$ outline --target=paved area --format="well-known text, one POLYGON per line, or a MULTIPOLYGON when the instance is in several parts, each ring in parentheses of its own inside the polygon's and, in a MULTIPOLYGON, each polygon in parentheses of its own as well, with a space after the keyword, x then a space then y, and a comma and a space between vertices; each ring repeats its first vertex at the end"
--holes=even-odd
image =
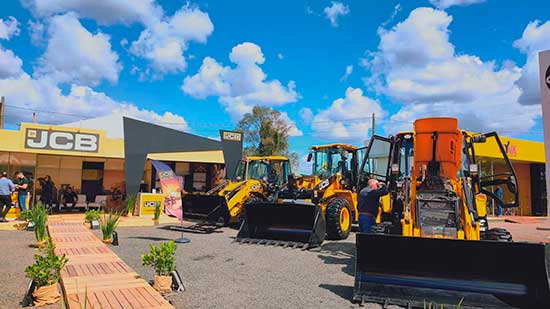
POLYGON ((55 217, 48 220, 48 229, 50 236, 56 247, 56 255, 65 254, 69 261, 61 273, 61 282, 65 295, 67 308, 174 308, 143 279, 129 267, 88 229, 84 227, 81 219, 73 220, 69 217, 55 217))
MULTIPOLYGON (((179 245, 176 254, 178 268, 186 285, 186 292, 166 296, 176 308, 348 308, 357 307, 349 301, 352 296, 354 280, 354 262, 355 238, 352 234, 347 241, 325 242, 320 251, 304 251, 295 249, 233 243, 233 238, 237 233, 235 229, 223 228, 209 235, 185 234, 192 243, 179 245)), ((147 279, 153 279, 153 269, 141 266, 141 255, 149 251, 149 245, 178 238, 181 233, 158 228, 119 228, 120 246, 112 248, 127 264, 147 279)), ((381 308, 377 305, 369 305, 369 308, 381 308)))
POLYGON ((499 227, 508 229, 512 234, 514 241, 543 242, 547 243, 550 242, 550 220, 545 218, 525 217, 503 217, 496 220, 494 219, 489 221, 489 227, 499 227))

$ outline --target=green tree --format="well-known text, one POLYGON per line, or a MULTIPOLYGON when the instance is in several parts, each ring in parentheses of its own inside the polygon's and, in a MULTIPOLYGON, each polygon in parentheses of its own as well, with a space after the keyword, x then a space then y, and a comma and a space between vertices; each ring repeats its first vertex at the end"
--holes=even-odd
POLYGON ((289 157, 294 167, 297 162, 297 154, 293 152, 289 152, 289 133, 291 126, 282 117, 280 112, 268 107, 254 106, 252 112, 245 114, 238 124, 236 130, 243 133, 245 146, 244 151, 246 156, 258 156, 281 155, 289 157))

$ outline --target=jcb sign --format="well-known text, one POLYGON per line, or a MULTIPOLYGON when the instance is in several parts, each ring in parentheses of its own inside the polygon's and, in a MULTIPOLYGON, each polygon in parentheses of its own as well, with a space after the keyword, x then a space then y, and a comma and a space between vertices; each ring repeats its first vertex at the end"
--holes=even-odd
POLYGON ((240 142, 242 137, 242 134, 237 132, 233 132, 225 131, 223 133, 223 138, 224 140, 235 141, 240 142))
POLYGON ((27 128, 25 135, 25 148, 34 149, 39 149, 63 151, 67 151, 86 152, 97 153, 99 149, 99 135, 97 134, 72 132, 55 130, 33 129, 27 128))
POLYGON ((156 208, 157 206, 159 207, 161 206, 161 202, 159 201, 145 201, 144 203, 144 207, 151 207, 156 208))

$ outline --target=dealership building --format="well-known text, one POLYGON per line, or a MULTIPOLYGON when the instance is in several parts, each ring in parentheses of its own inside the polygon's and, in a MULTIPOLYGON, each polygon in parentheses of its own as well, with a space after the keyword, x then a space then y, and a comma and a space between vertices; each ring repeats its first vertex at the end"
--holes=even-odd
POLYGON ((125 117, 112 115, 63 125, 49 125, 30 123, 21 123, 19 130, 0 129, 0 171, 7 171, 10 176, 17 171, 22 171, 29 177, 35 180, 36 195, 41 194, 37 179, 49 175, 58 188, 72 186, 78 193, 86 195, 88 200, 93 201, 95 196, 111 194, 117 190, 132 193, 143 191, 148 192, 161 186, 151 161, 158 160, 167 163, 178 175, 183 177, 185 191, 207 191, 224 177, 226 170, 233 170, 242 156, 242 139, 240 133, 220 130, 220 141, 178 131, 125 117))

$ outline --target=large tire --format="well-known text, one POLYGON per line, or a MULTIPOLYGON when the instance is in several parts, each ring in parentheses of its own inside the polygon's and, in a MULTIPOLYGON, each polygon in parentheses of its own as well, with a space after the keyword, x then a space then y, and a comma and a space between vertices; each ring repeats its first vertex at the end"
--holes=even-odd
POLYGON ((336 198, 329 201, 326 210, 326 223, 327 239, 332 240, 340 240, 345 239, 349 236, 351 229, 352 221, 350 205, 346 199, 336 198))
POLYGON ((508 230, 500 228, 492 228, 494 229, 490 229, 483 234, 483 240, 489 240, 503 242, 511 242, 512 240, 512 236, 508 230))

